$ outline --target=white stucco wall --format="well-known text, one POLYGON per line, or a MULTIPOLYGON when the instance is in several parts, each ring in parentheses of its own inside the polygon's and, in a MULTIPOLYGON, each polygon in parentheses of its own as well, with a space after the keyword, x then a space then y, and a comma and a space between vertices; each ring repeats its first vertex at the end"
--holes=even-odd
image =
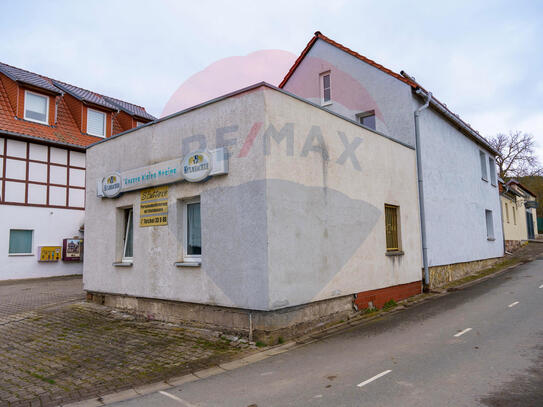
POLYGON ((61 261, 48 263, 38 262, 39 257, 38 246, 62 246, 62 239, 77 236, 84 219, 84 212, 80 210, 75 210, 22 206, 0 205, 0 230, 2 234, 0 241, 0 251, 2 258, 0 265, 0 280, 36 278, 76 274, 81 274, 83 269, 82 263, 69 263, 61 261), (33 255, 9 256, 9 229, 28 229, 33 230, 33 255))
POLYGON ((432 109, 426 109, 421 114, 420 124, 426 222, 429 267, 503 256, 503 238, 498 187, 482 179, 479 151, 484 151, 488 174, 488 153, 452 126, 432 109), (493 215, 494 234, 495 240, 488 240, 485 216, 485 210, 491 210, 493 215))
POLYGON ((233 96, 93 146, 87 152, 86 237, 84 272, 85 290, 263 310, 276 309, 326 298, 420 280, 420 236, 416 194, 415 155, 413 150, 278 91, 263 87, 233 96), (169 185, 169 226, 139 227, 140 191, 129 192, 116 199, 101 199, 96 196, 96 180, 113 171, 123 171, 177 158, 197 148, 197 143, 183 152, 183 141, 200 134, 209 149, 226 145, 230 152, 230 172, 201 183, 180 182, 169 185), (201 196, 202 230, 202 265, 195 268, 176 267, 174 263, 182 259, 182 238, 184 225, 180 221, 180 205, 183 199, 201 196), (120 260, 118 222, 121 208, 134 207, 134 258, 132 267, 116 267, 111 263, 120 260), (384 214, 384 203, 401 205, 401 237, 405 254, 397 257, 386 257, 384 214), (344 147, 337 131, 344 133, 350 143, 358 136, 362 142, 354 151, 361 170, 353 170, 350 158, 343 164, 338 163, 344 147), (323 167, 322 155, 314 150, 314 142, 303 155, 308 134, 314 126, 319 128, 330 157, 323 167), (270 135, 269 154, 264 147, 265 133, 273 126, 279 133, 286 123, 292 123, 292 151, 288 149, 287 138, 279 143, 270 135))

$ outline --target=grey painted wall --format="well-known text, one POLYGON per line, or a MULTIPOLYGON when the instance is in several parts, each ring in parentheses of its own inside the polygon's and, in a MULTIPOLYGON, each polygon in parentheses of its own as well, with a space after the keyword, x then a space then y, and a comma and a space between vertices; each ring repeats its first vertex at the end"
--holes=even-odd
POLYGON ((260 87, 134 131, 92 147, 87 151, 86 241, 84 271, 84 285, 86 290, 261 310, 270 310, 420 280, 421 276, 420 239, 414 150, 271 88, 260 87), (173 159, 200 145, 195 143, 183 151, 185 140, 204 140, 208 148, 227 144, 230 155, 230 172, 201 183, 178 182, 169 185, 169 226, 139 227, 140 191, 129 192, 114 200, 96 197, 96 181, 112 171, 122 171, 173 159), (203 252, 201 267, 183 268, 173 265, 183 258, 182 200, 196 196, 201 198, 203 252), (384 203, 400 205, 401 239, 404 256, 386 257, 384 203), (119 260, 122 237, 120 215, 125 207, 134 207, 134 259, 132 267, 116 267, 111 264, 119 260))
MULTIPOLYGON (((481 180, 478 154, 480 147, 460 132, 439 114, 428 109, 420 117, 422 150, 429 256, 430 266, 442 265, 503 256, 503 238, 500 224, 499 195, 497 189, 481 180), (493 210, 495 241, 487 241, 485 218, 485 209, 493 210)), ((331 71, 331 92, 333 103, 325 107, 353 120, 357 112, 374 109, 378 112, 377 130, 397 140, 415 145, 414 112, 422 104, 420 98, 414 94, 408 85, 349 54, 319 39, 314 45, 284 87, 288 91, 320 104, 319 91, 319 73, 331 71)))

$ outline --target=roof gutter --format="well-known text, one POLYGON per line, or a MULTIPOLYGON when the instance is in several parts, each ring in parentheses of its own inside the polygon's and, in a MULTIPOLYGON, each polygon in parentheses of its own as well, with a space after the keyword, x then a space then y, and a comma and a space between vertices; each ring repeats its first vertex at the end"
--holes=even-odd
POLYGON ((417 168, 419 202, 419 206, 421 227, 422 255, 423 259, 424 279, 424 284, 426 291, 429 287, 429 274, 427 250, 426 221, 425 213, 423 181, 422 158, 420 142, 420 130, 419 117, 421 112, 427 108, 428 108, 432 100, 432 92, 424 93, 420 88, 415 92, 425 98, 425 104, 416 109, 414 113, 415 129, 416 164, 417 168))

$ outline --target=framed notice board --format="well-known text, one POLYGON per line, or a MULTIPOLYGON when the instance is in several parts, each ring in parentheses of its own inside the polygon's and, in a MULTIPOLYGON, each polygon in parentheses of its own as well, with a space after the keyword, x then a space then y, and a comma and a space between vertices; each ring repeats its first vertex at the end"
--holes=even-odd
POLYGON ((63 253, 62 260, 66 262, 79 262, 83 260, 83 239, 79 238, 67 238, 63 240, 63 253))

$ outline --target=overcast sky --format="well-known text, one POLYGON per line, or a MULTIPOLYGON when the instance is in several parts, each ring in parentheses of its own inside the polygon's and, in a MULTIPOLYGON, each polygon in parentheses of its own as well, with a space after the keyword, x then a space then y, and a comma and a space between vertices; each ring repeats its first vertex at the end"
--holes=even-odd
POLYGON ((543 2, 539 1, 344 1, 242 1, 216 2, 203 0, 191 1, 18 1, 2 0, 0 20, 0 61, 144 106, 152 114, 159 116, 169 98, 184 81, 219 59, 267 49, 279 49, 299 54, 316 30, 397 72, 405 70, 485 136, 517 129, 534 134, 540 145, 540 157, 543 162, 543 2))

